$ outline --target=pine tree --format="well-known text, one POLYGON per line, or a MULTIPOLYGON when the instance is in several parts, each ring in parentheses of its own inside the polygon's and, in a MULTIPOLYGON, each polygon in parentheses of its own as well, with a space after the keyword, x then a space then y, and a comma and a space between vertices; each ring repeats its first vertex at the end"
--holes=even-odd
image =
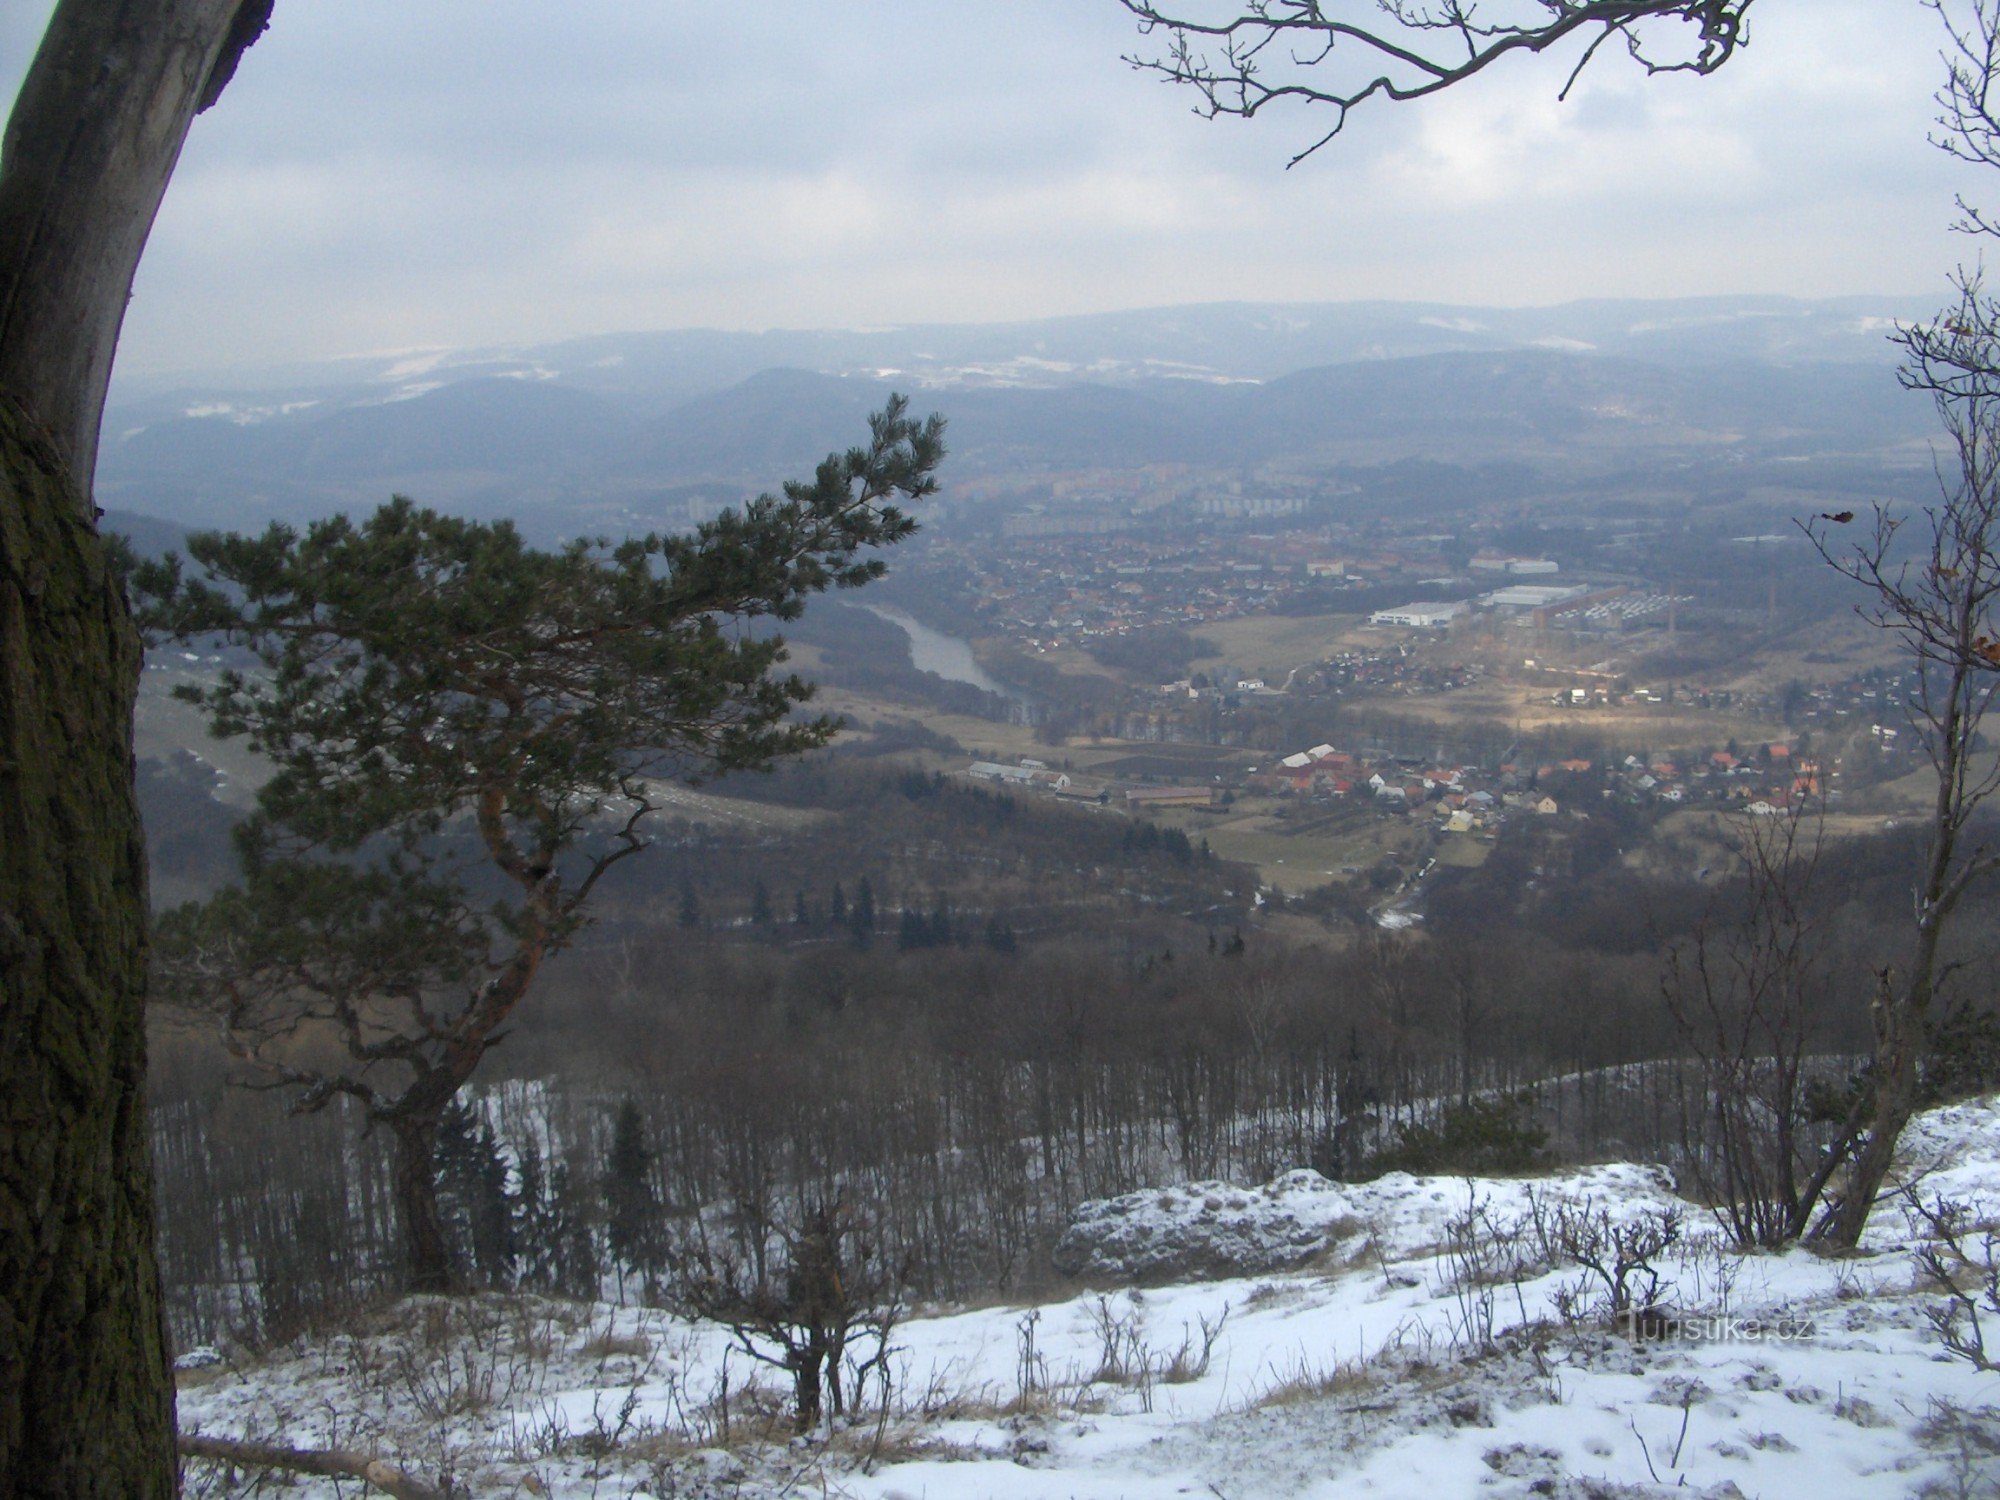
POLYGON ((518 1151, 520 1255, 518 1281, 523 1289, 546 1294, 556 1292, 554 1212, 548 1176, 545 1170, 540 1146, 531 1135, 521 1143, 518 1151))
POLYGON ((754 883, 751 900, 750 917, 753 924, 760 927, 768 927, 774 919, 769 890, 762 878, 758 878, 754 883))
POLYGON ((455 1265, 460 1272, 471 1270, 480 1284, 497 1289, 514 1283, 520 1204, 512 1184, 509 1165, 491 1125, 480 1112, 455 1097, 441 1113, 434 1158, 440 1213, 453 1242, 455 1265))
POLYGON ((141 620, 157 640, 222 635, 251 651, 265 667, 177 690, 206 711, 213 733, 247 736, 274 767, 239 835, 242 883, 161 920, 155 947, 162 989, 173 1002, 212 1016, 232 1053, 311 1111, 347 1094, 395 1138, 398 1205, 413 1290, 449 1290, 453 1277, 431 1169, 441 1116, 553 958, 582 930, 599 879, 647 845, 646 818, 661 809, 653 781, 759 768, 828 742, 839 721, 795 716, 813 688, 781 668, 785 643, 771 632, 730 629, 730 621, 797 618, 812 594, 880 576, 876 549, 907 537, 914 525, 892 501, 929 495, 942 454, 941 421, 913 422, 895 397, 871 422, 871 443, 825 460, 811 484, 794 482, 683 535, 572 542, 553 552, 530 548, 510 523, 467 522, 396 499, 359 524, 341 516, 298 532, 277 524, 258 537, 195 534, 187 546, 207 577, 185 578, 178 558, 131 570, 141 620), (303 1065, 295 1040, 306 1030, 346 1049, 345 1064, 303 1065))
POLYGON ((638 1272, 650 1293, 660 1269, 664 1243, 664 1219, 652 1179, 653 1154, 646 1143, 645 1121, 636 1101, 629 1096, 622 1101, 614 1120, 612 1140, 602 1182, 607 1245, 619 1280, 622 1301, 626 1272, 638 1272))

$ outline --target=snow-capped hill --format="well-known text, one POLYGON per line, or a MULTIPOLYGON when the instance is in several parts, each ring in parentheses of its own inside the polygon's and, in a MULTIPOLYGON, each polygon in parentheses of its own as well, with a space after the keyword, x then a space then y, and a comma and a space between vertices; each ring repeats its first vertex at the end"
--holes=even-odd
MULTIPOLYGON (((1297 1171, 1256 1189, 1209 1181, 1089 1204, 1072 1232, 1084 1263, 1161 1275, 1168 1243, 1192 1276, 1266 1257, 1302 1256, 1288 1268, 905 1318, 846 1418, 794 1439, 781 1371, 759 1375, 722 1331, 657 1312, 516 1298, 412 1299, 380 1310, 354 1329, 186 1376, 181 1429, 375 1451, 476 1494, 768 1497, 816 1492, 859 1500, 1139 1500, 1375 1497, 1610 1500, 2000 1496, 2000 1378, 1948 1352, 1933 1322, 1944 1295, 1910 1252, 1935 1243, 1924 1218, 1885 1203, 1863 1255, 1740 1254, 1656 1167, 1616 1163, 1517 1180, 1395 1176, 1349 1186, 1297 1171), (1618 1312, 1613 1274, 1627 1260, 1626 1302, 1663 1311, 1644 1321, 1618 1312)), ((2000 1102, 1988 1098, 1928 1112, 1908 1133, 1923 1196, 2000 1206, 2000 1102)), ((1959 1267, 1981 1286, 1980 1235, 1967 1234, 1959 1267)), ((333 1481, 305 1481, 288 1493, 330 1497, 333 1481)))

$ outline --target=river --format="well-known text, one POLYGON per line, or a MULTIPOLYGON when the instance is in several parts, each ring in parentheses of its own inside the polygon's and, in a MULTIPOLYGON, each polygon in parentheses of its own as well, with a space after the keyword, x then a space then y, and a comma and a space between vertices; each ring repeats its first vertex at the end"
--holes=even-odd
POLYGON ((904 630, 909 638, 913 663, 920 670, 931 672, 948 680, 963 682, 1021 703, 1028 701, 1025 694, 996 680, 980 668, 967 641, 941 632, 897 609, 871 603, 860 606, 904 630))

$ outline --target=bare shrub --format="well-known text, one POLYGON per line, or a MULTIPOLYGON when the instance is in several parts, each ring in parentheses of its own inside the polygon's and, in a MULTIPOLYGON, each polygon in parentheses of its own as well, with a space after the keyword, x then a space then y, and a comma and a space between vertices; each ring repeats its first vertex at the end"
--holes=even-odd
POLYGON ((1905 1216, 1913 1231, 1925 1240, 1914 1253, 1919 1285, 1940 1296, 1923 1311, 1944 1351, 1985 1373, 2000 1369, 2000 1356, 1988 1352, 1986 1320, 2000 1312, 2000 1224, 1968 1203, 1937 1196, 1925 1202, 1913 1186, 1904 1193, 1905 1216))
POLYGON ((686 1314, 721 1324, 729 1330, 738 1349, 758 1363, 784 1370, 792 1381, 795 1427, 801 1434, 818 1425, 825 1404, 836 1419, 847 1414, 850 1378, 858 1401, 860 1382, 873 1375, 887 1384, 890 1337, 902 1314, 901 1277, 884 1264, 874 1227, 865 1216, 838 1199, 807 1206, 795 1228, 774 1228, 778 1254, 761 1237, 748 1244, 715 1242, 698 1220, 668 1255, 668 1297, 686 1314), (868 1351, 858 1360, 849 1359, 849 1346, 865 1344, 868 1351))
POLYGON ((1917 1500, 1996 1500, 2000 1495, 2000 1412, 1991 1407, 1969 1409, 1935 1398, 1929 1402, 1924 1422, 1915 1430, 1919 1442, 1942 1459, 1945 1474, 1931 1478, 1916 1492, 1917 1500))
POLYGON ((1109 1297, 1100 1294, 1084 1312, 1090 1329, 1098 1344, 1096 1366, 1088 1382, 1099 1384, 1130 1384, 1140 1378, 1147 1366, 1149 1352, 1144 1340, 1144 1311, 1136 1301, 1122 1314, 1114 1310, 1109 1297))
POLYGON ((1625 1319, 1636 1332, 1645 1316, 1659 1312, 1672 1285, 1660 1265, 1665 1253, 1681 1242, 1684 1225, 1679 1209, 1649 1209, 1622 1220, 1587 1199, 1572 1203, 1534 1194, 1525 1228, 1533 1235, 1541 1258, 1550 1265, 1573 1264, 1588 1274, 1583 1283, 1557 1296, 1567 1315, 1576 1318, 1591 1314, 1610 1320, 1625 1319))
POLYGON ((547 1382, 553 1340, 535 1330, 516 1305, 497 1304, 489 1299, 423 1299, 416 1306, 416 1324, 407 1337, 397 1341, 387 1360, 385 1373, 426 1420, 441 1423, 462 1415, 477 1414, 540 1391, 547 1382))
POLYGON ((1188 1383, 1204 1378, 1210 1367, 1215 1344, 1227 1323, 1230 1311, 1226 1304, 1220 1314, 1212 1323, 1205 1314, 1197 1314, 1198 1335, 1183 1322, 1183 1339, 1180 1345, 1160 1368, 1159 1377, 1166 1384, 1188 1383))

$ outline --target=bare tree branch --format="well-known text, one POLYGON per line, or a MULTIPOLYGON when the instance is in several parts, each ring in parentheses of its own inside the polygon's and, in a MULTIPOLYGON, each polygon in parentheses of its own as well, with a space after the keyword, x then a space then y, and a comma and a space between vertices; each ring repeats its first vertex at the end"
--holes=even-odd
POLYGON ((340 1449, 310 1450, 195 1434, 181 1434, 177 1443, 183 1458, 245 1467, 361 1481, 398 1500, 446 1500, 445 1493, 379 1457, 340 1449))
POLYGON ((1254 0, 1232 15, 1233 6, 1161 5, 1155 0, 1121 0, 1146 35, 1164 34, 1164 47, 1158 53, 1127 55, 1131 66, 1197 92, 1197 115, 1251 119, 1276 102, 1300 103, 1331 109, 1333 124, 1287 164, 1294 166, 1338 136, 1351 110, 1374 97, 1403 102, 1423 98, 1471 78, 1513 53, 1540 54, 1575 38, 1588 39, 1560 92, 1565 97, 1604 43, 1618 38, 1630 58, 1649 74, 1715 72, 1748 40, 1746 16, 1754 0, 1506 0, 1486 5, 1464 0, 1254 0), (1647 27, 1661 22, 1683 41, 1677 52, 1647 27))

